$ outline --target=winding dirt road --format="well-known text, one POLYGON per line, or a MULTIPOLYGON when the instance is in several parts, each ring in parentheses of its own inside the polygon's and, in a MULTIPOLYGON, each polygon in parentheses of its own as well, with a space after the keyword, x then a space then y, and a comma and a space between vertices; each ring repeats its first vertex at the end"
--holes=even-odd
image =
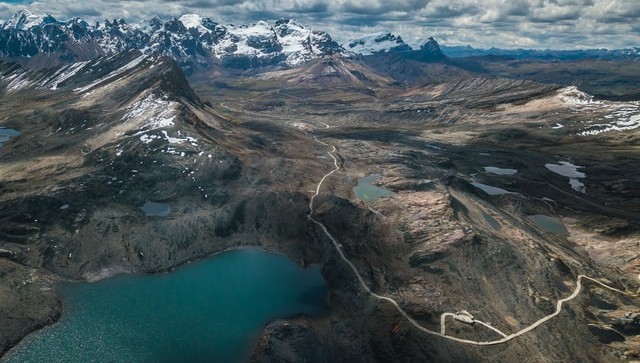
MULTIPOLYGON (((461 343, 479 346, 486 346, 502 344, 510 341, 531 331, 560 314, 564 303, 572 300, 581 292, 583 280, 587 280, 597 284, 609 290, 622 294, 630 296, 637 296, 637 294, 629 293, 610 286, 585 275, 578 275, 575 289, 571 295, 559 300, 556 305, 556 309, 553 313, 543 317, 526 327, 517 332, 511 334, 507 334, 492 326, 488 323, 475 319, 465 311, 454 313, 446 312, 441 315, 441 332, 428 329, 421 325, 415 320, 401 307, 397 301, 392 298, 377 294, 370 289, 356 267, 345 255, 337 240, 333 237, 324 224, 314 218, 314 201, 319 194, 323 184, 327 178, 340 170, 337 159, 335 155, 337 151, 336 147, 320 140, 315 136, 312 138, 318 143, 332 150, 326 153, 333 159, 334 169, 324 175, 317 185, 315 193, 311 198, 309 204, 309 208, 308 219, 321 228, 323 232, 330 240, 343 261, 351 268, 364 291, 375 299, 387 302, 393 305, 400 314, 412 325, 417 329, 425 333, 437 336, 449 340, 461 343), (502 338, 490 341, 477 341, 446 335, 445 325, 447 317, 453 317, 455 321, 459 321, 469 324, 478 324, 487 328, 500 335, 502 338)), ((323 123, 328 130, 329 124, 323 123)))

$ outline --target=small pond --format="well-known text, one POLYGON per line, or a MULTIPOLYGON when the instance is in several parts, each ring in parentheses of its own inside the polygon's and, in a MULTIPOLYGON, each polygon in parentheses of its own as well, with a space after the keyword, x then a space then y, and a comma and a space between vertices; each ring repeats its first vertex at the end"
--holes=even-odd
POLYGON ((568 234, 568 231, 559 219, 544 215, 537 214, 539 215, 532 215, 526 216, 539 227, 545 231, 550 233, 561 234, 568 234))
POLYGON ((485 220, 492 228, 496 230, 500 230, 501 228, 501 224, 494 218, 490 215, 485 212, 482 212, 483 216, 485 220))
POLYGON ((10 140, 10 138, 17 136, 21 134, 19 131, 13 129, 0 127, 0 147, 2 147, 4 143, 10 140))
POLYGON ((499 175, 513 175, 517 173, 517 169, 502 168, 498 167, 491 166, 487 166, 485 167, 484 168, 485 172, 494 174, 499 175))
POLYGON ((374 185, 372 183, 381 179, 383 177, 378 174, 373 174, 365 177, 358 178, 358 185, 355 187, 353 189, 354 194, 360 199, 365 202, 372 202, 379 198, 384 197, 390 197, 396 194, 395 193, 387 189, 382 188, 374 185))
POLYGON ((165 203, 161 203, 148 201, 141 207, 146 216, 166 217, 170 215, 171 211, 170 205, 165 203))
POLYGON ((581 193, 586 193, 585 185, 580 181, 578 179, 586 177, 586 174, 578 171, 578 168, 582 168, 582 166, 577 166, 565 161, 560 161, 559 164, 546 163, 545 167, 549 170, 557 174, 570 178, 569 181, 571 188, 581 193))

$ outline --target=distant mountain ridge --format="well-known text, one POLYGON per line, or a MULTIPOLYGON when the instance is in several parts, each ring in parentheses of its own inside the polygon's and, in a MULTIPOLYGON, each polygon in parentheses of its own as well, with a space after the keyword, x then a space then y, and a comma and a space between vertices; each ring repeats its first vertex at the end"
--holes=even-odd
POLYGON ((442 52, 439 45, 433 37, 429 37, 425 43, 420 46, 420 49, 415 49, 406 43, 401 37, 388 32, 379 32, 365 35, 361 37, 350 40, 346 43, 346 49, 351 52, 361 56, 366 56, 380 54, 397 53, 401 52, 410 53, 418 51, 422 54, 422 59, 426 53, 433 60, 446 58, 442 52))
POLYGON ((405 43, 401 37, 388 32, 380 32, 376 33, 368 34, 358 38, 353 39, 347 42, 347 49, 354 53, 364 55, 369 55, 377 53, 393 52, 398 51, 409 51, 413 49, 409 45, 405 43))
POLYGON ((487 49, 475 48, 471 46, 446 46, 442 45, 442 50, 447 57, 456 58, 490 56, 504 57, 516 59, 563 60, 592 59, 635 59, 640 58, 640 47, 636 47, 621 49, 580 49, 574 50, 510 49, 491 48, 487 49))

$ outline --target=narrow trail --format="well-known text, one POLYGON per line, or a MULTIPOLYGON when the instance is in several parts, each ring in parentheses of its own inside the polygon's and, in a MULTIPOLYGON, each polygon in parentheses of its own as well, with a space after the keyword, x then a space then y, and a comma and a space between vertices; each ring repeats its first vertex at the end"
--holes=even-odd
MULTIPOLYGON (((585 275, 578 275, 576 282, 576 287, 572 294, 557 301, 555 312, 544 317, 515 333, 507 334, 485 322, 474 319, 472 315, 464 310, 456 313, 445 312, 441 316, 441 328, 440 332, 428 329, 421 325, 415 320, 392 298, 375 293, 368 286, 356 267, 345 255, 339 243, 323 223, 314 218, 314 202, 327 178, 341 169, 335 154, 337 150, 335 146, 324 142, 313 136, 314 141, 326 147, 332 149, 326 153, 333 159, 334 169, 324 175, 317 185, 315 193, 309 201, 309 211, 307 218, 322 229, 323 233, 329 238, 341 258, 352 270, 364 291, 375 299, 387 302, 393 305, 400 314, 413 326, 422 332, 456 342, 479 346, 488 346, 502 344, 510 341, 531 331, 560 314, 564 303, 574 299, 580 292, 582 288, 582 281, 587 280, 597 284, 606 289, 629 296, 637 296, 637 295, 617 289, 585 275), (469 324, 479 324, 491 330, 503 338, 487 341, 478 341, 460 338, 454 336, 446 335, 446 317, 452 317, 457 321, 469 324)), ((329 124, 323 123, 328 130, 329 124)))

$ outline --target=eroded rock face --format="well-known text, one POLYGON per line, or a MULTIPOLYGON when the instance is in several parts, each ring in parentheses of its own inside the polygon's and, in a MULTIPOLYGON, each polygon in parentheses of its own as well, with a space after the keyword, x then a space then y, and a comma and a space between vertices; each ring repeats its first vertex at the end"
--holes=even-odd
POLYGON ((277 320, 268 324, 258 342, 249 362, 270 362, 275 358, 282 362, 325 362, 336 358, 326 345, 326 338, 321 336, 316 329, 320 329, 318 322, 311 322, 304 318, 287 320, 277 320))
POLYGON ((58 319, 61 313, 62 306, 55 296, 52 284, 53 280, 52 276, 46 275, 41 271, 28 268, 0 257, 0 352, 5 352, 28 334, 54 322, 58 319))

